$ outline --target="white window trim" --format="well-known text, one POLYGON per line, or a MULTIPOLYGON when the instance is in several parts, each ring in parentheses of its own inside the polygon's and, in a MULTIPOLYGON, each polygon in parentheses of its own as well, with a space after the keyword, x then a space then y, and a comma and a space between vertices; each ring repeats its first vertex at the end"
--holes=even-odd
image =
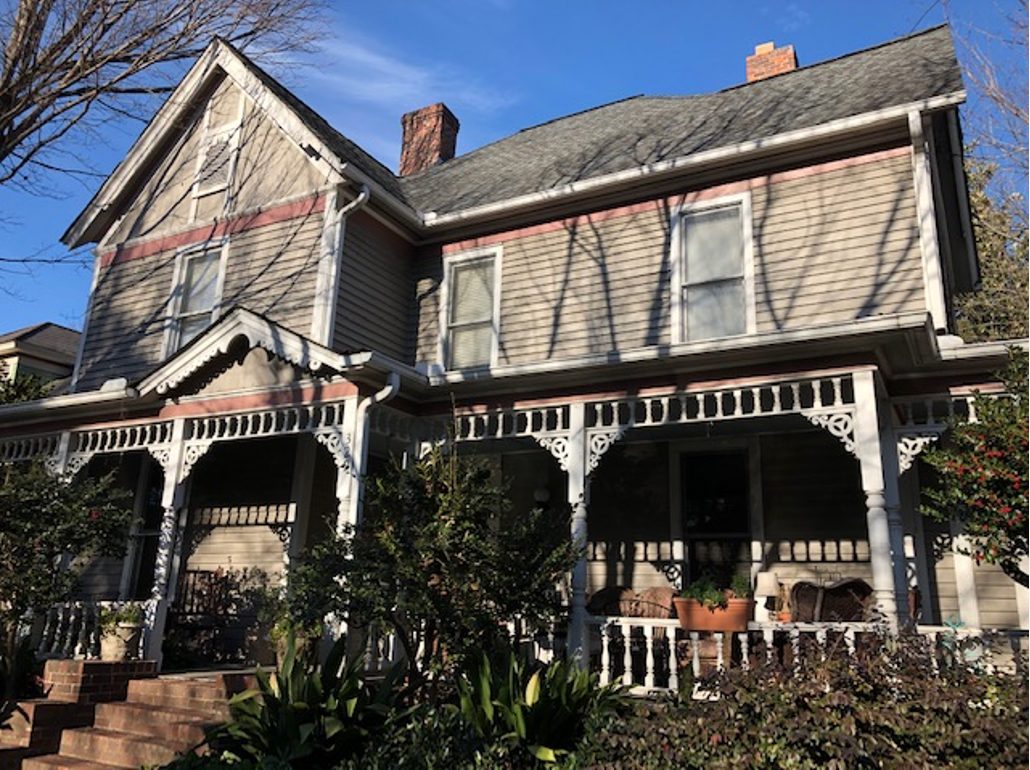
POLYGON ((503 249, 501 244, 482 247, 443 257, 443 276, 440 289, 440 301, 438 315, 437 360, 440 371, 477 371, 485 369, 492 369, 497 366, 499 357, 500 319, 502 276, 503 249), (493 304, 491 324, 492 332, 490 361, 487 366, 471 367, 464 369, 449 369, 449 317, 451 272, 454 266, 460 263, 486 259, 493 256, 494 268, 493 304))
POLYGON ((745 297, 745 335, 733 335, 708 339, 730 339, 734 337, 755 334, 757 330, 751 192, 744 192, 693 203, 685 203, 673 208, 671 215, 670 237, 671 259, 670 292, 670 315, 672 344, 682 344, 689 341, 684 333, 683 285, 686 265, 684 220, 686 216, 707 210, 739 206, 741 211, 743 254, 743 281, 745 297))
POLYGON ((670 532, 674 547, 673 559, 681 563, 681 581, 689 572, 687 538, 683 528, 683 480, 681 476, 682 460, 683 455, 700 455, 721 453, 744 452, 747 458, 749 481, 749 493, 751 573, 752 586, 766 565, 763 499, 761 464, 761 443, 758 437, 685 439, 669 443, 669 468, 670 532))
POLYGON ((222 309, 221 303, 225 282, 228 259, 229 239, 207 241, 181 248, 176 255, 164 332, 162 359, 166 359, 179 350, 179 322, 186 262, 192 256, 199 252, 219 250, 219 264, 212 312, 211 325, 215 323, 221 315, 222 309))
POLYGON ((238 158, 246 101, 245 95, 241 93, 238 96, 238 109, 236 119, 216 126, 211 125, 211 109, 207 108, 204 115, 202 137, 195 164, 194 177, 191 193, 190 220, 195 222, 199 199, 221 192, 225 193, 223 201, 223 211, 227 211, 231 205, 231 191, 238 158), (230 149, 229 166, 225 182, 217 186, 201 188, 200 183, 201 172, 206 161, 209 148, 213 141, 224 136, 229 136, 230 149))

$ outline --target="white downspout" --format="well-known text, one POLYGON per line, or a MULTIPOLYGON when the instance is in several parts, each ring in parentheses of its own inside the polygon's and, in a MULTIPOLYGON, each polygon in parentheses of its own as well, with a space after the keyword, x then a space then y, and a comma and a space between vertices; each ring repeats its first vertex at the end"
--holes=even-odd
POLYGON ((324 277, 324 281, 320 291, 316 290, 316 297, 320 297, 323 303, 320 326, 313 330, 313 339, 329 348, 333 347, 340 280, 346 224, 346 220, 351 214, 367 205, 371 197, 370 187, 366 184, 362 184, 357 197, 335 213, 333 224, 332 260, 328 275, 324 277))
POLYGON ((362 510, 368 454, 368 441, 370 429, 368 412, 371 407, 391 400, 396 397, 400 390, 400 375, 396 372, 390 372, 385 386, 374 394, 361 400, 357 405, 356 421, 357 434, 355 437, 354 458, 356 465, 353 484, 353 491, 350 497, 350 509, 347 519, 356 526, 360 521, 362 510))

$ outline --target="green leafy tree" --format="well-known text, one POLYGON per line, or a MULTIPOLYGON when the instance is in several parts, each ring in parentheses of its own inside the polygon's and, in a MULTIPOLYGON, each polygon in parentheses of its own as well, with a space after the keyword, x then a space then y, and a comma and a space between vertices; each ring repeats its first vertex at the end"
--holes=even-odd
POLYGON ((44 398, 49 391, 49 384, 32 375, 20 376, 13 380, 0 380, 0 405, 19 403, 44 398))
POLYGON ((974 402, 976 421, 963 420, 956 422, 945 444, 927 451, 923 457, 937 472, 936 482, 924 489, 923 512, 940 521, 955 519, 961 522, 971 543, 970 554, 976 561, 997 564, 1013 579, 1026 586, 1029 579, 1020 562, 1028 555, 1028 359, 1024 351, 1012 347, 1008 367, 999 375, 1008 394, 994 397, 977 393, 974 402))
POLYGON ((0 465, 0 628, 3 634, 3 650, 8 661, 15 661, 22 621, 29 611, 40 612, 65 599, 74 591, 79 575, 78 563, 100 555, 118 556, 124 552, 131 515, 127 492, 117 489, 112 475, 94 479, 82 474, 70 482, 47 474, 41 462, 0 465), (63 563, 66 554, 81 557, 69 566, 63 563))
POLYGON ((437 448, 406 468, 394 463, 380 478, 370 479, 365 517, 358 530, 336 535, 315 546, 300 565, 289 572, 294 605, 314 607, 316 612, 335 612, 356 627, 395 631, 404 648, 413 685, 417 685, 498 641, 508 623, 518 619, 530 626, 552 621, 559 609, 555 588, 576 562, 581 548, 570 541, 567 512, 536 510, 511 515, 505 493, 491 482, 489 469, 481 463, 437 448))
POLYGON ((967 165, 970 205, 982 281, 978 290, 962 295, 957 299, 958 329, 963 338, 969 341, 1017 339, 1027 337, 1030 326, 1028 319, 1028 276, 1028 255, 1030 251, 1026 215, 1026 202, 1022 195, 992 196, 988 191, 998 170, 997 163, 971 160, 967 165))

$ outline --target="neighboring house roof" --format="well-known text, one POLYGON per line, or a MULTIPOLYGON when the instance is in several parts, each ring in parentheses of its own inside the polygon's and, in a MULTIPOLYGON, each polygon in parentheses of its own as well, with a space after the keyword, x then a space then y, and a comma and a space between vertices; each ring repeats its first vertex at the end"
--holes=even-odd
POLYGON ((55 358, 60 361, 75 361, 81 336, 81 332, 50 322, 45 322, 2 334, 0 334, 0 344, 5 348, 10 347, 12 353, 29 345, 34 353, 49 352, 56 354, 55 358), (15 343, 9 346, 4 343, 15 343))
POLYGON ((421 211, 448 213, 541 191, 600 176, 752 140, 816 126, 844 118, 926 100, 962 91, 963 83, 947 25, 938 27, 894 41, 770 78, 707 95, 671 97, 638 96, 542 124, 453 159, 424 172, 399 180, 409 203, 421 211))

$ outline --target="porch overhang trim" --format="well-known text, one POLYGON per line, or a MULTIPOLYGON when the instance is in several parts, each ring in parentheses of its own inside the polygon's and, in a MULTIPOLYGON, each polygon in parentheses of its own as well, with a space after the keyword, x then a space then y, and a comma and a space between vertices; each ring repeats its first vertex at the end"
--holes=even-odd
POLYGON ((617 365, 637 367, 635 374, 656 370, 667 373, 672 366, 688 371, 694 367, 707 368, 737 364, 754 364, 756 355, 775 353, 777 348, 805 343, 810 345, 821 344, 836 351, 869 349, 870 338, 893 334, 907 335, 910 350, 919 361, 939 358, 936 338, 927 313, 917 312, 892 316, 868 318, 818 327, 784 331, 765 332, 726 339, 657 346, 620 352, 493 367, 486 371, 437 373, 428 375, 430 385, 437 388, 479 384, 487 389, 489 383, 496 382, 500 388, 510 388, 511 380, 539 376, 559 376, 564 380, 617 365))

